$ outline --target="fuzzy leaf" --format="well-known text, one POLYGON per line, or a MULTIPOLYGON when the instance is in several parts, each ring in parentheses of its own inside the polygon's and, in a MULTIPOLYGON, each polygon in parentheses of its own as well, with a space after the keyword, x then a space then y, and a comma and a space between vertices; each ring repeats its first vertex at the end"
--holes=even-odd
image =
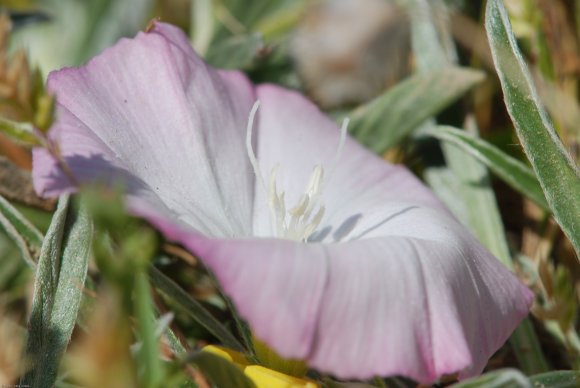
POLYGON ((469 69, 454 67, 450 67, 421 74, 415 75, 403 81, 372 101, 355 109, 350 116, 351 121, 349 127, 354 136, 369 148, 378 153, 382 153, 398 143, 414 129, 431 117, 447 107, 484 78, 481 72, 469 69))
POLYGON ((554 371, 537 375, 532 376, 528 379, 533 383, 535 387, 558 388, 572 388, 580 386, 580 372, 576 371, 571 371, 567 370, 565 371, 554 371))
POLYGON ((77 62, 83 62, 110 45, 123 36, 130 36, 140 29, 150 16, 153 5, 153 0, 131 0, 125 1, 103 0, 95 0, 97 1, 88 2, 84 11, 87 12, 87 18, 82 43, 79 47, 78 52, 77 62))
POLYGON ((491 0, 487 2, 486 17, 486 28, 492 51, 495 66, 500 79, 506 105, 523 148, 537 176, 548 203, 557 221, 580 255, 580 170, 568 156, 549 119, 541 103, 532 81, 530 73, 518 47, 512 31, 507 12, 501 0, 491 0))
POLYGON ((494 173, 514 189, 548 211, 549 209, 540 185, 533 171, 523 163, 516 159, 506 154, 496 147, 489 143, 465 131, 446 126, 441 126, 423 131, 423 133, 457 146, 471 155, 484 164, 494 173))
POLYGON ((247 69, 258 56, 260 50, 265 46, 260 35, 255 33, 246 35, 238 35, 227 38, 209 47, 205 60, 213 66, 224 69, 247 69))
POLYGON ((0 195, 0 226, 12 240, 19 249, 23 258, 29 266, 33 268, 36 266, 33 249, 38 248, 42 245, 43 237, 41 233, 17 210, 4 198, 0 195))
POLYGON ((0 132, 4 133, 9 137, 17 141, 30 146, 35 146, 40 145, 38 138, 34 135, 31 128, 25 124, 20 123, 12 121, 2 118, 0 118, 0 132))
POLYGON ((69 342, 77 317, 87 272, 93 228, 87 213, 81 208, 77 211, 69 206, 69 196, 60 197, 58 206, 42 246, 35 281, 31 315, 29 319, 29 336, 27 341, 26 352, 32 368, 23 378, 21 384, 36 387, 51 387, 55 381, 60 360, 69 342))
POLYGON ((452 386, 454 388, 532 388, 532 385, 526 376, 516 369, 504 369, 502 370, 494 371, 475 378, 466 380, 452 386))

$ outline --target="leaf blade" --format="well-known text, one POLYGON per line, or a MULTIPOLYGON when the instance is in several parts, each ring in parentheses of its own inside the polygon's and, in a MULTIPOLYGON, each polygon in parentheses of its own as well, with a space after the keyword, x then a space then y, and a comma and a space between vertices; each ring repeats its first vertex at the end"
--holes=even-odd
POLYGON ((487 3, 485 23, 495 65, 501 84, 507 108, 523 148, 535 172, 556 220, 572 243, 576 251, 580 256, 580 172, 568 156, 543 107, 533 84, 531 76, 514 37, 506 10, 502 2, 498 0, 491 0, 487 3))
POLYGON ((244 351, 243 347, 236 338, 197 301, 192 298, 174 282, 155 267, 150 266, 149 271, 149 275, 152 285, 162 291, 175 300, 179 304, 184 307, 189 314, 194 319, 214 336, 221 341, 224 346, 237 351, 244 351))
POLYGON ((0 212, 29 243, 35 247, 40 248, 44 238, 41 232, 31 223, 13 206, 4 198, 0 195, 0 212))
POLYGON ((580 372, 576 371, 570 371, 567 370, 563 371, 554 371, 537 375, 532 376, 528 379, 536 386, 543 386, 553 388, 571 388, 578 387, 580 380, 580 372))
POLYGON ((432 116, 438 113, 457 99, 483 79, 483 73, 470 69, 455 67, 448 67, 423 74, 419 74, 408 78, 387 91, 376 99, 355 109, 350 116, 350 129, 354 136, 369 148, 378 153, 382 153, 399 142, 413 130, 432 116))
POLYGON ((31 315, 29 321, 29 337, 27 341, 26 351, 33 361, 32 369, 24 376, 22 383, 32 386, 49 387, 53 385, 56 378, 59 363, 69 341, 75 324, 82 296, 82 289, 86 278, 90 253, 90 245, 92 233, 92 224, 86 212, 82 208, 77 211, 69 209, 69 196, 62 196, 42 247, 36 275, 31 315))
POLYGON ((146 387, 157 387, 162 382, 164 375, 163 366, 159 357, 158 340, 155 331, 155 317, 152 303, 151 291, 147 275, 144 271, 140 271, 136 274, 135 285, 135 304, 136 316, 138 320, 138 328, 141 342, 141 346, 139 352, 140 365, 142 370, 142 384, 146 387))
POLYGON ((212 45, 208 48, 205 60, 210 64, 221 69, 248 69, 254 61, 258 58, 260 50, 264 49, 264 43, 262 38, 259 34, 253 33, 251 34, 238 35, 224 39, 217 43, 212 45))
POLYGON ((499 177, 514 189, 530 199, 543 208, 549 211, 549 207, 546 201, 542 190, 532 170, 523 163, 516 159, 502 152, 501 150, 487 142, 467 132, 448 126, 439 126, 435 128, 427 129, 423 133, 454 145, 464 150, 484 164, 499 177))
POLYGON ((532 385, 528 378, 519 371, 515 369, 503 369, 484 374, 480 376, 470 379, 461 382, 453 385, 454 388, 477 388, 481 387, 492 388, 531 388, 532 385))

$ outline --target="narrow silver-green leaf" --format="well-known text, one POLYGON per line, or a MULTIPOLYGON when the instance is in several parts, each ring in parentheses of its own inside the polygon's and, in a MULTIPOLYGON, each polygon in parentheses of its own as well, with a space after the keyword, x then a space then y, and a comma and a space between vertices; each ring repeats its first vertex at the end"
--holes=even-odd
MULTIPOLYGON (((214 42, 219 41, 227 36, 231 36, 232 33, 237 34, 249 31, 256 31, 261 23, 268 20, 273 15, 280 15, 286 12, 292 14, 295 8, 301 4, 305 3, 305 0, 279 0, 275 1, 267 0, 255 0, 249 1, 241 0, 223 0, 215 3, 215 12, 222 15, 222 26, 216 33, 214 42), (224 16, 228 17, 224 24, 224 16)), ((286 26, 287 22, 283 20, 278 19, 278 25, 286 26)))
POLYGON ((94 0, 85 4, 85 10, 87 19, 84 25, 85 29, 82 38, 81 44, 78 49, 77 62, 84 62, 105 48, 116 42, 120 38, 124 36, 131 36, 143 28, 144 23, 151 17, 150 13, 154 4, 154 0, 126 0, 122 1, 108 0, 94 0))
POLYGON ((203 56, 206 54, 212 40, 215 28, 214 6, 212 0, 191 0, 190 34, 193 46, 197 53, 203 56))
MULTIPOLYGON (((495 195, 492 189, 487 168, 479 161, 463 150, 448 143, 443 143, 442 146, 447 164, 458 182, 456 198, 461 198, 466 206, 466 216, 465 223, 483 245, 492 253, 509 269, 513 267, 508 245, 505 237, 505 233, 495 195)), ((475 134, 477 130, 473 121, 466 121, 466 127, 471 126, 475 134)))
POLYGON ((24 261, 32 268, 36 268, 36 263, 34 259, 34 248, 38 248, 42 243, 42 235, 21 214, 6 200, 0 195, 0 230, 3 230, 6 234, 14 243, 19 250, 24 261))
POLYGON ((580 371, 573 371, 567 370, 565 371, 554 371, 532 376, 528 378, 534 385, 534 387, 557 388, 577 388, 580 384, 580 371))
POLYGON ((487 373, 481 376, 463 381, 452 386, 454 388, 532 388, 532 384, 525 375, 524 375, 519 371, 515 369, 505 369, 487 373))
POLYGON ((22 380, 22 384, 37 387, 51 387, 54 383, 61 358, 70 340, 77 316, 87 272, 93 230, 91 221, 84 209, 75 210, 70 207, 69 196, 62 196, 42 246, 36 274, 31 314, 29 320, 29 335, 26 348, 26 356, 31 368, 22 380))
POLYGON ((256 388, 256 386, 237 366, 223 358, 208 352, 200 351, 188 357, 188 361, 196 365, 203 374, 204 376, 208 378, 214 387, 221 388, 237 387, 238 388, 256 388))
POLYGON ((506 154, 498 148, 487 142, 465 131, 447 126, 439 126, 435 128, 426 129, 423 133, 455 145, 467 152, 478 160, 483 163, 495 174, 514 189, 540 206, 549 211, 549 208, 540 185, 533 171, 523 163, 516 159, 506 154))
POLYGON ((0 195, 0 212, 14 227, 33 247, 40 248, 44 238, 41 232, 31 223, 13 206, 4 198, 0 195))
POLYGON ((412 76, 388 90, 382 95, 370 102, 355 109, 350 115, 350 130, 355 137, 372 150, 378 153, 382 153, 399 142, 418 126, 447 107, 484 78, 481 72, 469 69, 456 67, 446 68, 412 76))
POLYGON ((51 17, 47 22, 28 25, 15 31, 11 44, 18 46, 26 47, 31 57, 31 63, 38 64, 44 73, 66 66, 79 65, 113 44, 120 38, 124 36, 133 36, 145 27, 148 20, 154 16, 152 13, 155 2, 151 0, 93 0, 89 1, 67 0, 44 0, 36 4, 51 17))
POLYGON ((423 177, 425 181, 436 194, 438 198, 442 200, 449 209, 463 224, 467 223, 469 218, 468 215, 467 206, 463 200, 459 200, 457 194, 459 192, 461 183, 458 179, 446 165, 441 166, 430 166, 426 168, 423 174, 423 177))
POLYGON ((35 146, 40 144, 38 137, 34 135, 33 130, 29 125, 11 121, 0 117, 0 132, 4 133, 9 137, 15 140, 23 143, 28 145, 35 146))
POLYGON ((487 4, 485 24, 492 51, 495 66, 500 79, 506 105, 523 148, 535 172, 556 220, 572 243, 580 257, 580 171, 567 154, 550 121, 540 101, 527 66, 517 45, 504 4, 499 0, 489 0, 487 4))
POLYGON ((152 265, 149 270, 149 274, 152 284, 179 304, 189 313, 189 315, 219 340, 225 346, 231 349, 239 351, 243 351, 244 348, 234 336, 198 302, 181 289, 176 283, 154 267, 152 265))
POLYGON ((260 51, 264 48, 263 40, 259 33, 238 35, 227 38, 209 47, 205 60, 213 66, 223 69, 246 69, 255 61, 258 56, 260 51))

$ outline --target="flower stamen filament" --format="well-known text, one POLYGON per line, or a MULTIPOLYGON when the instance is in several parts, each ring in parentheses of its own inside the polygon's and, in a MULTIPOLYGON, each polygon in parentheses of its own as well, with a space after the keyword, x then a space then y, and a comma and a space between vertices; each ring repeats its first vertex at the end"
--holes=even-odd
MULTIPOLYGON (((261 102, 256 101, 250 113, 247 126, 246 146, 249 159, 255 174, 267 197, 271 216, 271 223, 276 237, 306 242, 311 234, 315 232, 324 217, 325 207, 321 203, 321 197, 326 182, 323 168, 320 164, 314 167, 305 190, 294 207, 287 210, 284 191, 278 193, 277 180, 278 172, 280 168, 279 163, 273 167, 270 174, 269 185, 267 186, 259 168, 259 164, 252 147, 252 133, 255 116, 261 102)), ((344 119, 340 132, 340 140, 331 167, 331 175, 335 168, 345 143, 348 123, 348 119, 344 119)))

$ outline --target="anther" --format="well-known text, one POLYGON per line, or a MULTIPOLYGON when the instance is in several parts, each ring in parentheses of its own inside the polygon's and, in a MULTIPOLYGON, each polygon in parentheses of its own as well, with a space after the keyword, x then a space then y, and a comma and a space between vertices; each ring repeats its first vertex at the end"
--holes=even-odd
POLYGON ((280 165, 275 165, 272 169, 267 187, 262 176, 258 162, 252 146, 252 135, 255 116, 260 105, 260 101, 256 101, 251 110, 247 124, 246 141, 246 147, 249 159, 257 179, 264 190, 268 199, 268 204, 271 214, 271 221, 277 237, 306 242, 309 236, 316 231, 325 214, 325 208, 319 201, 326 182, 329 178, 337 164, 346 141, 348 119, 344 120, 340 130, 340 136, 335 155, 331 164, 330 174, 325 179, 324 168, 320 165, 316 165, 311 174, 305 191, 295 206, 287 211, 284 192, 278 193, 277 178, 280 165))

